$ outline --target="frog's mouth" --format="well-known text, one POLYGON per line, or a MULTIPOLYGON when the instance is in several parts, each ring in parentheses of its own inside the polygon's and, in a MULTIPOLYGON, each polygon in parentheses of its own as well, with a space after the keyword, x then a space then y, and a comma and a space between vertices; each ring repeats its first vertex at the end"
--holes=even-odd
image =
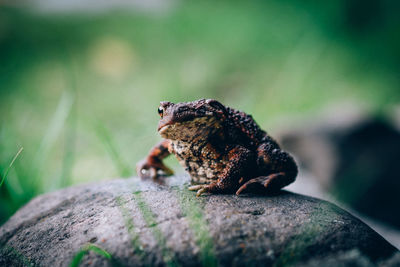
POLYGON ((180 129, 183 123, 179 122, 169 121, 158 126, 158 133, 164 138, 170 138, 179 135, 180 129))
POLYGON ((173 130, 180 125, 187 125, 187 124, 192 122, 197 121, 203 117, 196 118, 193 116, 183 116, 178 118, 170 115, 166 115, 160 119, 158 126, 158 131, 160 134, 165 132, 169 129, 173 130))
POLYGON ((164 132, 172 126, 178 122, 171 120, 166 121, 164 120, 160 120, 158 125, 158 129, 157 129, 160 134, 161 134, 161 130, 162 131, 164 132))
POLYGON ((192 121, 197 119, 193 116, 185 116, 177 117, 172 115, 166 114, 160 120, 158 126, 158 131, 167 126, 171 126, 176 124, 180 124, 192 121))
POLYGON ((164 138, 178 138, 178 137, 182 131, 185 131, 185 124, 186 126, 187 122, 170 122, 159 126, 158 131, 160 135, 164 138))
POLYGON ((162 127, 158 129, 159 134, 162 136, 168 131, 171 126, 169 123, 168 125, 160 126, 162 127))

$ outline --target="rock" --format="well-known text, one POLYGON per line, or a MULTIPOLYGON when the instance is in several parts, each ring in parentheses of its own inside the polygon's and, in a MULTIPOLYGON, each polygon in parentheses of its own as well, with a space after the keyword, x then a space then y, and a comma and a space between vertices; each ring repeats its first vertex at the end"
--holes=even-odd
POLYGON ((364 214, 400 229, 400 213, 396 212, 400 201, 400 183, 398 167, 400 163, 400 131, 391 123, 380 118, 369 117, 353 120, 350 124, 346 121, 340 120, 336 122, 326 118, 316 126, 293 130, 281 135, 281 144, 295 155, 303 168, 313 173, 314 177, 318 177, 319 181, 325 190, 333 194, 337 199, 364 214))
POLYGON ((399 172, 398 168, 400 163, 400 132, 395 129, 392 125, 380 120, 370 120, 361 125, 341 138, 337 147, 339 157, 338 166, 334 175, 334 186, 332 190, 339 198, 353 207, 363 213, 391 224, 400 229, 400 214, 396 211, 400 202, 400 185, 399 172), (351 184, 347 181, 351 179, 351 184))
MULTIPOLYGON (((0 228, 0 266, 69 266, 85 265, 100 266, 160 266, 164 265, 213 266, 217 265, 226 266, 253 265, 257 266, 310 265, 317 263, 330 262, 335 255, 346 253, 358 253, 355 259, 373 265, 383 261, 388 262, 397 250, 369 227, 347 212, 328 202, 305 196, 284 191, 274 196, 252 195, 207 195, 197 198, 187 188, 188 176, 176 176, 167 179, 163 185, 148 181, 141 181, 137 178, 114 180, 69 188, 37 197, 24 206, 0 228)), ((398 258, 393 261, 399 264, 398 258)), ((348 261, 348 256, 342 258, 348 261)))

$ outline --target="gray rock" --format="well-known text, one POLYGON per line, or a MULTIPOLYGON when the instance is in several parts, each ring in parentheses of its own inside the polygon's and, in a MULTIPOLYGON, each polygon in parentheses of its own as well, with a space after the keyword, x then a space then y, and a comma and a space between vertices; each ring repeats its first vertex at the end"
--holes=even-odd
MULTIPOLYGON (((186 190, 187 176, 167 178, 165 184, 159 184, 149 181, 141 181, 137 178, 115 180, 69 188, 37 197, 24 206, 0 228, 0 266, 66 266, 70 265, 115 266, 161 266, 165 265, 210 266, 237 266, 245 264, 258 266, 307 265, 313 266, 325 261, 330 264, 335 255, 348 255, 371 266, 383 261, 392 263, 391 257, 397 250, 369 227, 345 211, 328 202, 305 196, 283 191, 275 196, 245 195, 238 197, 234 195, 213 195, 196 198, 194 193, 186 190)), ((344 262, 343 266, 347 266, 349 256, 343 256, 344 262)), ((399 264, 398 258, 393 261, 399 264)))
POLYGON ((334 118, 327 117, 322 121, 314 122, 312 126, 306 123, 297 129, 292 128, 285 133, 280 134, 280 142, 286 150, 290 151, 295 156, 302 170, 306 170, 312 173, 316 180, 325 190, 333 195, 340 201, 348 205, 360 213, 400 229, 400 213, 396 211, 400 202, 400 183, 398 167, 400 163, 400 131, 393 123, 380 117, 357 117, 348 121, 342 118, 356 117, 348 114, 335 114, 334 118))

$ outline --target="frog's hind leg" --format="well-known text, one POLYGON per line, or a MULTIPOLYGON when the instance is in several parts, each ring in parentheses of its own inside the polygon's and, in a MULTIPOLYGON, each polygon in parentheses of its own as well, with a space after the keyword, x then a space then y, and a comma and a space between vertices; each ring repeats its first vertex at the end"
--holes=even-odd
POLYGON ((278 191, 283 187, 287 185, 286 173, 281 172, 277 173, 271 174, 267 176, 261 176, 254 178, 251 179, 245 183, 236 191, 236 195, 240 194, 244 191, 249 191, 253 192, 258 191, 262 191, 268 193, 273 193, 278 191))
POLYGON ((248 169, 252 169, 256 168, 253 165, 255 155, 249 150, 243 147, 238 145, 231 149, 228 153, 229 164, 226 167, 223 172, 220 176, 217 181, 210 184, 200 185, 196 185, 189 187, 189 190, 197 191, 196 197, 206 193, 216 194, 223 193, 233 193, 238 188, 239 180, 241 179, 248 169))
POLYGON ((257 151, 258 157, 257 161, 260 171, 269 175, 255 177, 245 182, 236 192, 237 196, 244 191, 262 191, 268 193, 273 193, 279 191, 283 187, 291 183, 295 180, 298 171, 297 166, 294 160, 287 152, 283 151, 276 145, 269 143, 260 146, 257 151))

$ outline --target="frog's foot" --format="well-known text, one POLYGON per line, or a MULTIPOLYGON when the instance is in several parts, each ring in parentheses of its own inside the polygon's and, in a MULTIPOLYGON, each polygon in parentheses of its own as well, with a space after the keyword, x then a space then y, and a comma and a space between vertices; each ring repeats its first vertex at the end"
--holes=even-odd
POLYGON ((153 161, 151 162, 147 160, 143 160, 138 163, 136 167, 137 173, 141 178, 150 178, 154 179, 159 177, 160 176, 169 176, 173 174, 173 171, 162 163, 163 162, 157 162, 153 161))
POLYGON ((236 191, 236 195, 240 195, 243 191, 249 191, 247 192, 256 191, 260 191, 261 188, 265 192, 275 192, 282 188, 282 187, 286 185, 284 182, 285 180, 285 173, 281 172, 277 173, 266 176, 262 176, 251 179, 245 183, 236 191))
POLYGON ((211 185, 192 185, 194 186, 189 186, 188 190, 189 189, 191 191, 197 191, 196 196, 197 197, 201 196, 203 193, 208 192, 209 192, 210 186, 211 185))

